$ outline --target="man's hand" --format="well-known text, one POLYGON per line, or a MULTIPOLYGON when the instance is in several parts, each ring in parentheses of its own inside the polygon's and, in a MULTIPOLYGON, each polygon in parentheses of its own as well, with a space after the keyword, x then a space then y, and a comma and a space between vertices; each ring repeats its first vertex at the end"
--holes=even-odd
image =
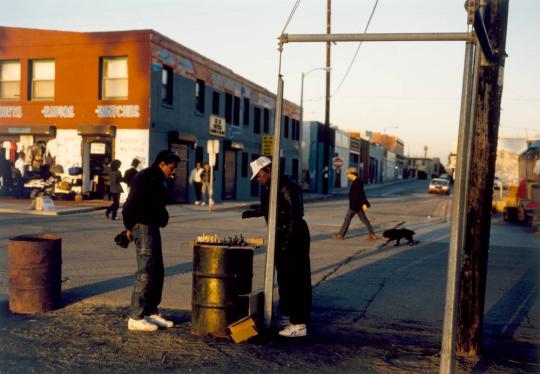
POLYGON ((365 212, 369 211, 368 210, 368 206, 365 204, 362 205, 362 210, 365 212))
POLYGON ((126 237, 127 237, 129 241, 132 241, 133 240, 132 231, 130 230, 126 230, 126 237))
POLYGON ((242 213, 242 219, 257 217, 259 216, 255 210, 247 210, 243 212, 242 213))

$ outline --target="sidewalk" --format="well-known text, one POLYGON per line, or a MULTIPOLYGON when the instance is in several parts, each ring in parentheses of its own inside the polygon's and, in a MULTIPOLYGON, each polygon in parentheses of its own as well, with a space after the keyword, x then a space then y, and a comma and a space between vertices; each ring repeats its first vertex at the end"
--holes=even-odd
MULTIPOLYGON (((31 209, 32 199, 17 199, 2 197, 0 200, 0 213, 39 215, 51 216, 73 214, 81 213, 96 210, 104 209, 110 205, 112 201, 106 200, 84 200, 80 202, 69 200, 54 200, 55 211, 49 212, 39 211, 31 209)), ((328 194, 304 192, 304 201, 307 202, 338 198, 346 198, 348 193, 348 188, 342 188, 328 194)), ((221 201, 214 205, 213 210, 218 211, 242 209, 258 203, 258 199, 248 201, 244 200, 240 201, 221 201)), ((198 206, 191 204, 174 204, 167 207, 173 217, 178 211, 192 210, 201 211, 208 210, 208 206, 198 206)), ((406 183, 415 179, 409 180, 398 180, 381 184, 372 184, 364 186, 366 191, 371 190, 398 183, 406 183)))

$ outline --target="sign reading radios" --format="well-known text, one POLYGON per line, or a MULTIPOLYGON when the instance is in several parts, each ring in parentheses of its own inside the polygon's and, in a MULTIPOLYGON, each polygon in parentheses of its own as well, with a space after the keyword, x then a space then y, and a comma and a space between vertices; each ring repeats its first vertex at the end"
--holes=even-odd
POLYGON ((74 106, 51 106, 45 105, 41 111, 41 112, 45 118, 73 118, 75 115, 74 110, 74 106))
POLYGON ((139 109, 139 105, 98 105, 95 112, 99 118, 139 118, 140 116, 139 109))
POLYGON ((270 135, 264 135, 266 136, 262 136, 261 149, 261 155, 264 156, 272 156, 274 139, 274 136, 270 135))
POLYGON ((226 129, 226 125, 225 120, 224 118, 213 115, 210 115, 209 120, 209 134, 219 136, 225 136, 226 129))

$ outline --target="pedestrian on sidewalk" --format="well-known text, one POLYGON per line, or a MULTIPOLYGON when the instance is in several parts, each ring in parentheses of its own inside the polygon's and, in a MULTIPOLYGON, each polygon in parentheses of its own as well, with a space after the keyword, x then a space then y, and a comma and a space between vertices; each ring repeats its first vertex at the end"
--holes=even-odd
MULTIPOLYGON (((209 192, 211 180, 211 175, 209 163, 205 163, 203 167, 203 170, 201 174, 201 180, 202 184, 201 191, 202 200, 201 201, 201 205, 205 205, 207 202, 210 206, 210 197, 209 192)), ((215 181, 215 177, 214 175, 214 179, 215 181)))
POLYGON ((196 199, 194 203, 196 205, 202 204, 201 195, 202 184, 201 175, 203 171, 201 167, 201 163, 197 162, 195 167, 191 172, 189 179, 189 181, 194 187, 195 197, 196 199))
POLYGON ((137 269, 131 304, 131 314, 128 320, 128 329, 136 331, 156 331, 158 327, 167 328, 173 327, 173 322, 165 319, 158 312, 158 306, 161 301, 164 278, 164 269, 160 229, 167 225, 169 217, 166 207, 168 193, 166 180, 173 176, 174 171, 180 159, 173 151, 163 150, 157 156, 152 166, 141 171, 133 179, 129 194, 123 208, 123 219, 127 237, 135 242, 137 255, 137 269))
POLYGON ((119 206, 120 196, 123 191, 121 184, 123 180, 122 175, 119 169, 121 165, 121 161, 116 159, 111 162, 109 174, 109 194, 113 202, 106 210, 106 217, 116 221, 117 217, 117 213, 119 206))
POLYGON ((124 181, 127 185, 129 188, 131 185, 131 183, 133 179, 138 172, 138 167, 140 163, 140 160, 136 158, 135 157, 132 161, 131 166, 124 174, 124 181))
MULTIPOLYGON (((278 335, 286 337, 301 337, 307 335, 306 323, 310 320, 312 296, 310 262, 309 254, 310 246, 310 234, 307 224, 303 218, 304 212, 302 191, 299 185, 290 177, 282 175, 279 180, 277 211, 275 257, 275 261, 279 291, 279 310, 280 314, 279 323, 282 328, 278 335)), ((247 218, 264 216, 268 223, 271 175, 272 169, 271 160, 266 157, 260 157, 250 164, 253 173, 251 180, 256 179, 262 188, 260 199, 262 204, 242 213, 242 218, 247 218)))
POLYGON ((349 192, 349 207, 347 211, 342 225, 338 233, 334 235, 335 239, 340 240, 344 239, 350 225, 352 219, 356 214, 366 227, 369 233, 368 240, 376 240, 377 238, 369 220, 365 214, 370 206, 365 193, 363 184, 358 176, 358 172, 356 168, 347 168, 347 178, 352 182, 349 192))

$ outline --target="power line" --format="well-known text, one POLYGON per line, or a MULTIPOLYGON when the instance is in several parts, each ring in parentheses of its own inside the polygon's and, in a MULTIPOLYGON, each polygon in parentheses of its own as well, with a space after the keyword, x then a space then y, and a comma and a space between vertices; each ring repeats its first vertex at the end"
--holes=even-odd
POLYGON ((281 33, 282 34, 284 33, 295 12, 299 5, 301 0, 297 0, 293 7, 289 16, 285 24, 281 33))
MULTIPOLYGON (((350 63, 348 68, 341 81, 337 88, 333 93, 331 96, 333 97, 339 90, 346 79, 353 65, 361 47, 363 43, 359 42, 358 46, 354 55, 350 63)), ((379 0, 376 0, 373 8, 367 23, 364 30, 364 34, 366 33, 368 29, 375 11, 377 7, 379 0)))

